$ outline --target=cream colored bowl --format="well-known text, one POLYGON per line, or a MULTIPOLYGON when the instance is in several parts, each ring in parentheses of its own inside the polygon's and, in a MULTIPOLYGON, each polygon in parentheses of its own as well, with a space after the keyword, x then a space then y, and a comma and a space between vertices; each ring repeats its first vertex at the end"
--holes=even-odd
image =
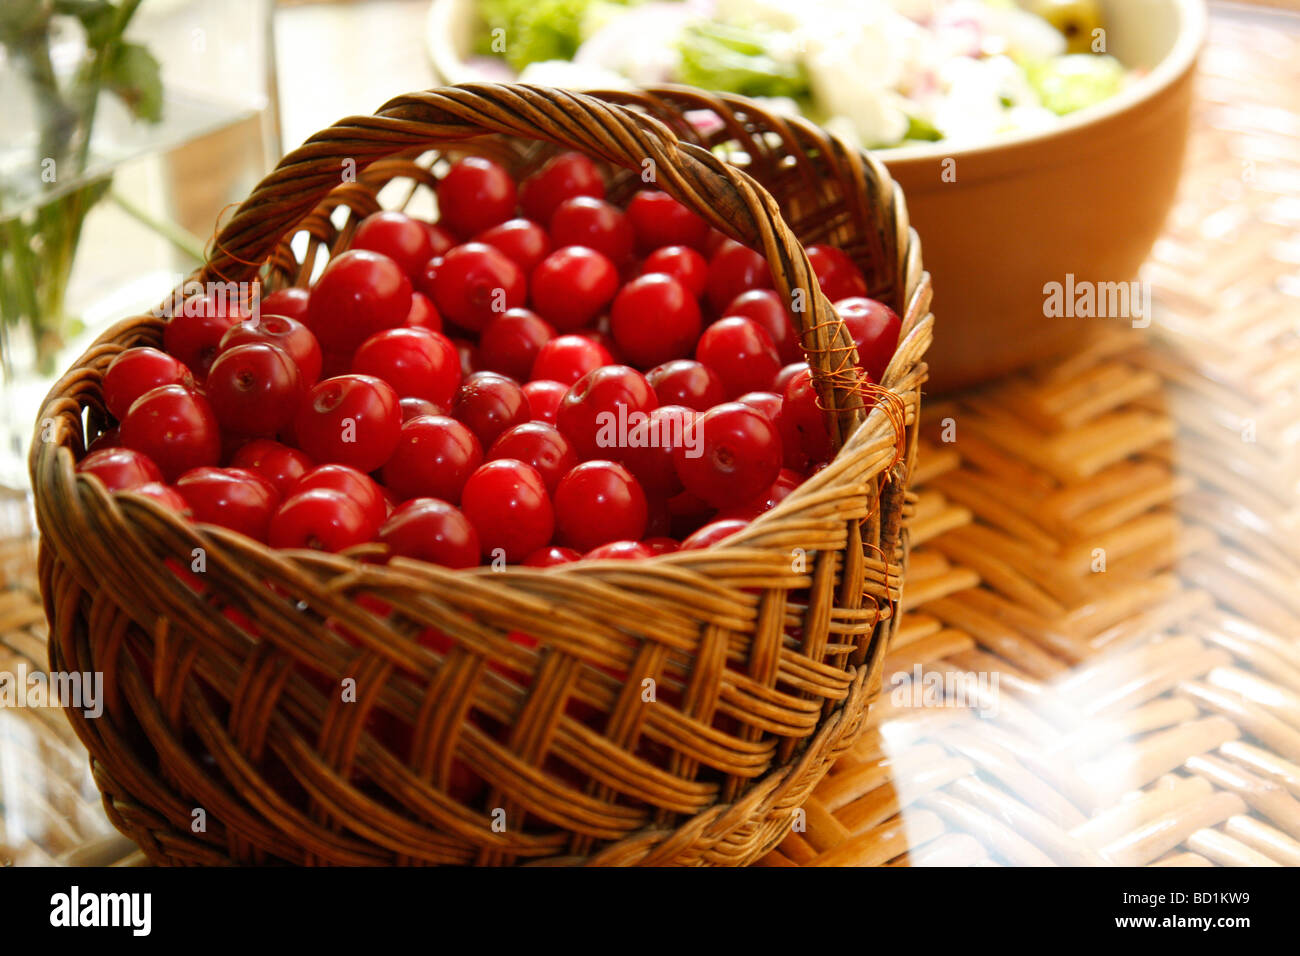
MULTIPOLYGON (((881 151, 877 154, 904 189, 912 223, 919 233, 935 290, 936 338, 930 353, 933 391, 943 391, 979 382, 1073 347, 1096 321, 1148 322, 1132 302, 1116 309, 1115 284, 1132 280, 1151 249, 1172 204, 1185 150, 1196 60, 1205 38, 1207 16, 1204 0, 1104 0, 1108 50, 1130 68, 1148 71, 1117 97, 1064 118, 1049 131, 1005 137, 984 146, 953 148, 940 143, 881 151), (1066 289, 1099 291, 1105 318, 1079 316, 1074 308, 1061 315, 1047 304, 1055 283, 1066 289)), ((429 49, 435 71, 446 83, 507 79, 509 73, 493 74, 466 60, 477 18, 471 0, 435 0, 430 12, 429 49)))

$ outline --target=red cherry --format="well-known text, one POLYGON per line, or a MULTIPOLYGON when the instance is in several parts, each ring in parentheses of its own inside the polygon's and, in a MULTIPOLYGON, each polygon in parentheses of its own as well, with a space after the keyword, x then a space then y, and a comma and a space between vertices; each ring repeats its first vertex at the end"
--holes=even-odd
POLYGON ((310 391, 294 421, 294 433, 301 448, 316 461, 346 464, 366 473, 379 468, 389 457, 397 445, 401 422, 398 394, 386 383, 371 376, 349 374, 323 380, 310 391))
POLYGON ((654 392, 640 372, 626 366, 611 365, 599 368, 587 373, 570 388, 556 413, 556 424, 581 459, 617 458, 621 449, 626 447, 631 431, 645 421, 645 416, 659 404, 654 392))
POLYGON ((466 378, 456 393, 451 410, 451 415, 467 426, 478 438, 484 447, 489 447, 501 433, 510 428, 528 421, 530 417, 528 402, 519 385, 511 379, 493 372, 476 372, 466 378))
POLYGON ((157 465, 166 479, 170 481, 192 468, 217 464, 221 454, 221 439, 218 423, 208 399, 180 385, 166 385, 147 392, 133 403, 121 425, 122 444, 146 455, 157 465))
POLYGON ((640 539, 644 533, 648 516, 646 498, 639 484, 624 467, 609 461, 588 461, 577 466, 562 479, 555 493, 556 538, 566 546, 585 552, 612 541, 640 539))
POLYGON ((768 334, 753 320, 740 317, 726 317, 712 324, 701 335, 695 351, 696 359, 711 369, 722 383, 726 395, 731 398, 750 391, 768 390, 780 369, 780 360, 768 334))
POLYGON ((445 501, 427 497, 412 499, 399 506, 381 527, 379 537, 395 554, 453 568, 466 568, 479 564, 480 545, 476 531, 461 511, 445 501))
POLYGON ((553 426, 537 422, 528 422, 515 426, 500 434, 487 453, 487 460, 510 459, 521 461, 533 466, 542 478, 549 493, 553 493, 560 480, 578 464, 578 459, 566 438, 553 426))
POLYGON ((644 252, 664 246, 683 245, 699 250, 703 249, 710 227, 702 218, 666 193, 655 190, 643 190, 632 197, 627 206, 627 214, 635 233, 638 247, 644 252))
POLYGON ((580 560, 582 556, 574 549, 555 546, 549 546, 538 550, 527 556, 523 562, 523 566, 540 568, 551 567, 580 560))
POLYGON ((690 442, 698 434, 693 426, 698 414, 693 410, 679 405, 659 406, 650 412, 645 427, 630 433, 627 445, 618 450, 617 458, 637 479, 647 493, 657 498, 665 499, 681 491, 682 487, 674 465, 674 447, 690 442))
POLYGON ((761 254, 737 242, 729 240, 719 248, 710 261, 706 293, 709 304, 720 313, 741 293, 754 289, 770 288, 772 284, 768 263, 761 254))
POLYGON ((836 301, 835 307, 856 345, 860 364, 874 382, 880 382, 897 348, 902 323, 898 315, 886 305, 875 300, 863 297, 852 297, 836 301))
POLYGON ((575 246, 587 247, 601 253, 618 267, 632 259, 635 240, 631 223, 619 209, 601 199, 586 196, 568 198, 557 207, 550 221, 549 231, 556 247, 575 246))
POLYGON ((797 329, 779 294, 774 289, 755 289, 738 295, 724 310, 724 316, 740 316, 752 319, 768 334, 782 361, 788 363, 803 360, 803 355, 797 329))
POLYGON ((800 372, 809 368, 806 361, 793 362, 783 367, 778 373, 773 383, 773 390, 776 394, 783 395, 786 385, 800 372))
POLYGON ((649 254, 642 263, 639 271, 642 275, 661 273, 672 276, 697 299, 704 295, 708 276, 708 261, 696 250, 684 245, 662 247, 649 254))
POLYGON ((624 540, 607 543, 592 549, 582 556, 582 560, 634 560, 653 557, 656 553, 647 545, 638 541, 624 540))
POLYGON ((693 439, 674 449, 674 461, 678 474, 686 489, 716 507, 726 507, 738 501, 746 501, 770 486, 779 473, 783 458, 782 442, 775 428, 766 416, 745 405, 733 402, 717 406, 699 417, 693 439))
POLYGON ((401 267, 387 256, 365 250, 349 250, 332 259, 321 274, 310 294, 307 323, 325 353, 341 353, 349 355, 367 338, 377 332, 402 325, 411 308, 412 292, 411 281, 401 267))
POLYGON ((109 492, 135 489, 146 484, 162 482, 163 476, 157 465, 145 454, 128 448, 107 448, 89 453, 76 467, 78 472, 96 476, 109 492))
POLYGON ((437 198, 442 223, 463 237, 473 235, 507 220, 513 215, 516 207, 516 185, 504 168, 491 160, 482 157, 468 156, 455 162, 437 187, 437 198))
POLYGON ((353 359, 352 372, 372 376, 388 383, 399 396, 415 396, 443 405, 450 403, 461 380, 460 360, 454 344, 441 333, 425 329, 404 327, 379 332, 367 339, 358 349, 353 359))
POLYGON ((317 488, 293 494, 282 503, 272 518, 268 533, 268 543, 276 548, 310 549, 336 552, 372 540, 377 529, 367 517, 361 505, 342 492, 328 488, 317 488))
POLYGON ((226 295, 211 294, 187 300, 180 311, 169 319, 163 330, 163 342, 165 351, 188 367, 197 382, 202 382, 219 352, 221 339, 228 329, 250 316, 243 304, 231 301, 226 295))
POLYGON ((705 549, 722 541, 748 526, 748 521, 730 519, 715 521, 705 525, 689 536, 681 543, 680 551, 705 549))
POLYGON ((437 498, 454 504, 459 502, 465 482, 483 460, 482 446, 476 436, 461 422, 445 416, 420 416, 403 423, 398 446, 383 469, 383 482, 401 499, 424 497, 437 498))
POLYGON ((254 472, 238 468, 199 467, 179 476, 175 487, 190 507, 194 520, 231 529, 259 541, 265 541, 271 519, 279 504, 280 496, 270 481, 254 472))
POLYGON ((421 277, 421 290, 432 289, 433 300, 442 317, 468 330, 479 331, 492 319, 510 309, 523 306, 528 295, 527 279, 516 263, 495 247, 477 242, 469 242, 451 249, 436 267, 431 284, 426 270, 421 277))
POLYGON ((779 473, 777 478, 769 488, 754 499, 732 507, 724 509, 718 513, 718 519, 735 519, 749 522, 773 508, 782 501, 801 484, 804 479, 803 475, 791 469, 783 468, 779 473))
POLYGON ((868 286, 862 273, 845 252, 835 247, 822 244, 817 244, 806 247, 808 258, 825 296, 833 303, 851 297, 867 296, 868 286))
POLYGON ((781 396, 772 392, 760 391, 746 393, 734 400, 738 403, 743 404, 765 415, 772 424, 779 429, 783 405, 783 400, 781 396))
POLYGON ((431 331, 442 332, 443 328, 442 319, 432 301, 427 295, 418 291, 412 294, 412 304, 407 316, 403 323, 405 327, 425 328, 431 331))
POLYGON ((305 324, 293 318, 268 313, 263 311, 259 318, 248 320, 232 327, 222 337, 219 347, 222 353, 241 344, 265 344, 277 347, 292 358, 301 373, 303 384, 308 387, 318 381, 322 365, 322 353, 315 337, 305 324))
POLYGON ((566 386, 571 385, 590 371, 613 362, 613 358, 605 347, 590 337, 578 335, 561 335, 545 343, 539 351, 531 372, 531 378, 557 381, 566 386))
POLYGON ((135 347, 121 352, 110 364, 103 377, 102 387, 105 404, 110 414, 119 420, 124 418, 132 403, 143 394, 163 385, 179 385, 191 389, 195 383, 188 367, 178 359, 159 350, 147 347, 135 347))
POLYGON ((588 324, 609 304, 618 290, 619 280, 618 271, 609 258, 594 250, 580 246, 567 246, 550 253, 533 271, 529 282, 534 310, 560 332, 572 331, 588 324))
POLYGON ((474 472, 466 483, 462 498, 462 510, 478 532, 482 555, 489 559, 497 558, 498 549, 508 563, 517 563, 548 543, 554 529, 554 513, 542 478, 531 465, 510 459, 503 459, 485 463, 474 472))
POLYGON ((159 482, 151 482, 126 490, 131 494, 139 495, 154 501, 168 510, 187 518, 191 517, 190 508, 184 497, 174 488, 159 482))
POLYGON ((498 224, 476 235, 473 241, 495 247, 513 261, 527 276, 552 249, 552 239, 542 227, 529 219, 515 218, 498 224))
POLYGON ((258 310, 260 314, 283 316, 305 324, 308 311, 309 292, 306 288, 289 287, 272 292, 260 299, 258 310))
POLYGON ((721 382, 713 371, 699 362, 687 358, 663 363, 646 373, 647 380, 654 389, 661 405, 682 405, 698 411, 704 411, 726 400, 721 382))
POLYGON ((614 300, 611 311, 611 330, 616 344, 628 361, 644 369, 688 355, 700 334, 701 318, 699 307, 693 295, 675 279, 662 273, 651 273, 632 280, 621 289, 614 300))
POLYGON ((437 224, 421 220, 417 220, 428 235, 432 248, 431 257, 440 257, 457 244, 457 239, 450 231, 437 224))
POLYGON ((376 252, 384 255, 396 262, 408 275, 414 275, 435 254, 432 236, 422 223, 399 211, 380 211, 365 217, 358 225, 350 243, 350 248, 376 252))
POLYGON ((557 381, 544 379, 537 379, 526 383, 521 387, 528 400, 532 421, 555 425, 556 414, 569 386, 557 381))
POLYGON ((576 152, 566 152, 552 158, 537 172, 527 178, 520 188, 520 203, 527 217, 545 226, 549 224, 552 215, 561 203, 574 196, 605 197, 605 186, 599 170, 587 156, 576 152))
POLYGON ((421 415, 441 416, 446 414, 447 409, 426 399, 412 396, 403 397, 399 402, 403 423, 421 415))
POLYGON ((782 432, 786 463, 788 467, 801 468, 807 462, 820 462, 828 460, 833 454, 833 444, 827 425, 826 414, 820 406, 810 370, 806 368, 796 374, 786 385, 783 397, 782 432))
POLYGON ((346 465, 328 464, 315 467, 306 473, 292 489, 292 494, 299 494, 310 490, 325 489, 341 492, 360 506, 368 522, 376 529, 389 514, 384 491, 370 476, 346 465))
POLYGON ((231 347, 221 353, 210 369, 206 389, 213 411, 223 427, 236 434, 268 437, 279 432, 292 422, 307 391, 299 367, 287 353, 276 346, 255 342, 231 347))
POLYGON ((654 555, 672 553, 680 550, 681 544, 674 538, 662 536, 648 538, 641 543, 654 555))
POLYGON ((243 469, 257 473, 270 482, 281 497, 285 496, 313 466, 311 459, 301 451, 270 439, 255 439, 241 446, 232 457, 230 463, 233 468, 243 469))
POLYGON ((516 308, 492 319, 483 331, 480 340, 480 359, 485 369, 501 373, 520 381, 527 380, 542 346, 555 337, 555 330, 529 309, 516 308))

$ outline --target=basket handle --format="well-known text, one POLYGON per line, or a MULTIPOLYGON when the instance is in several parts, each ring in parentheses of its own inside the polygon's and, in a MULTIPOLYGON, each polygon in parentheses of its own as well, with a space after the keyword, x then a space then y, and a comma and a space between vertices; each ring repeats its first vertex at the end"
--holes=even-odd
MULTIPOLYGON (((820 289, 803 248, 783 220, 778 204, 752 177, 696 145, 683 142, 660 120, 590 94, 519 84, 465 84, 398 96, 372 116, 349 117, 314 135, 287 156, 261 181, 214 240, 213 250, 198 275, 199 282, 252 279, 283 236, 343 181, 345 171, 358 174, 377 160, 419 147, 433 147, 490 133, 547 141, 601 158, 612 165, 639 171, 652 161, 657 185, 724 233, 764 253, 770 265, 775 289, 790 303, 799 289, 806 308, 793 312, 838 447, 863 418, 861 392, 867 387, 858 370, 853 341, 820 289)), ((628 93, 610 94, 626 102, 628 93)))

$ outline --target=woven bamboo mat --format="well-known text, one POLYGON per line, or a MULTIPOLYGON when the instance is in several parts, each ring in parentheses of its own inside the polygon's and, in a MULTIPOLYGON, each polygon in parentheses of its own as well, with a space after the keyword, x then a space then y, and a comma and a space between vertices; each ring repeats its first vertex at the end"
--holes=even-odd
MULTIPOLYGON (((805 824, 762 862, 766 865, 1300 864, 1300 166, 1300 40, 1267 25, 1217 19, 1204 64, 1197 124, 1181 201, 1147 271, 1158 306, 1155 335, 1101 328, 1089 351, 927 409, 903 624, 884 666, 885 685, 862 738, 805 806, 805 824)), ((142 858, 102 815, 82 750, 60 713, 44 709, 0 710, 0 864, 133 864, 142 858)), ((31 580, 31 543, 19 538, 0 548, 0 672, 44 666, 44 624, 31 580)), ((21 522, 22 512, 0 501, 0 531, 21 522)))

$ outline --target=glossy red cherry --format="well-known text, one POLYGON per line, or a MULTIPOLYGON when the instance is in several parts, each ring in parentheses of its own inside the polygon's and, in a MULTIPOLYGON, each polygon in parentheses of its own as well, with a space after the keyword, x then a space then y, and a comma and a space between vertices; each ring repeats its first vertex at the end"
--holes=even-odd
POLYGON ((482 445, 473 433, 459 421, 445 416, 420 416, 403 423, 398 446, 383 469, 382 477, 385 484, 400 499, 423 497, 437 498, 454 504, 459 502, 465 482, 483 461, 482 445))
POLYGON ((474 433, 485 448, 490 446, 503 431, 528 421, 531 417, 527 399, 519 386, 514 380, 494 372, 476 372, 466 378, 457 391, 451 409, 452 416, 463 423, 474 433))
POLYGON ((800 372, 809 368, 807 361, 794 362, 782 367, 774 380, 772 390, 779 395, 783 395, 786 385, 800 372))
POLYGON ((440 332, 444 331, 441 317, 431 299, 424 292, 417 291, 412 294, 412 304, 407 316, 403 323, 405 327, 425 328, 431 331, 440 332))
POLYGON ((267 344, 278 348, 291 357, 299 369, 304 386, 309 387, 319 379, 322 366, 322 353, 315 337, 305 324, 290 317, 263 312, 259 318, 247 320, 232 327, 224 334, 220 342, 220 350, 224 352, 238 345, 253 344, 267 344))
POLYGON ((605 256, 618 267, 632 259, 635 240, 631 224, 622 211, 604 200, 587 196, 568 198, 557 207, 550 221, 549 232, 556 247, 579 246, 593 249, 605 256))
POLYGON ((581 559, 582 555, 574 549, 556 546, 550 546, 539 549, 526 557, 522 563, 525 567, 545 568, 573 562, 581 559))
POLYGON ((733 402, 717 406, 697 418, 694 440, 674 449, 674 464, 686 489, 715 507, 723 507, 752 498, 770 486, 779 473, 783 458, 783 446, 778 432, 766 416, 745 405, 733 402))
POLYGON ((104 374, 102 384, 104 401, 110 414, 119 420, 124 418, 132 403, 143 394, 163 385, 180 385, 188 388, 193 386, 194 380, 189 368, 180 360, 157 349, 146 347, 137 347, 125 350, 114 359, 104 374))
POLYGON ((788 363, 804 360, 796 326, 779 293, 772 289, 755 289, 738 295, 724 310, 724 316, 740 316, 752 319, 767 333, 783 362, 788 363))
POLYGON ((761 254, 735 241, 728 240, 714 254, 710 262, 706 293, 709 304, 719 313, 739 295, 752 289, 770 288, 772 284, 768 263, 761 254))
POLYGON ((837 301, 835 305, 836 312, 840 315, 856 345, 860 364, 875 383, 880 381, 897 348, 902 323, 898 315, 883 303, 864 297, 853 297, 837 301))
POLYGON ((328 464, 315 467, 304 474, 292 490, 292 494, 298 494, 309 490, 324 489, 338 491, 346 495, 360 506, 368 522, 376 528, 383 522, 389 512, 384 490, 368 475, 346 465, 328 464))
POLYGON ((530 378, 557 381, 568 387, 590 371, 613 362, 613 358, 605 347, 590 337, 579 335, 561 335, 545 343, 539 351, 531 372, 530 378))
POLYGON ((486 460, 513 459, 532 465, 543 479, 549 493, 553 493, 560 480, 579 462, 568 441, 554 426, 537 422, 528 422, 515 426, 500 434, 487 453, 486 460))
POLYGON ((233 301, 225 294, 211 294, 187 300, 181 310, 169 319, 163 330, 163 342, 165 351, 188 367, 197 382, 202 382, 220 350, 221 339, 229 328, 250 317, 248 309, 241 303, 233 301))
POLYGON ((267 539, 271 546, 277 548, 308 549, 336 552, 372 540, 378 529, 367 517, 361 505, 342 492, 328 488, 317 488, 293 494, 280 505, 270 523, 267 539))
POLYGON ((569 386, 557 381, 544 379, 537 379, 526 383, 521 387, 528 400, 532 421, 545 423, 554 425, 558 408, 568 390, 569 386))
POLYGON ((689 536, 681 543, 680 551, 698 550, 710 547, 728 538, 747 527, 748 521, 731 519, 715 521, 705 525, 689 536))
POLYGON ((458 240, 449 230, 440 225, 422 220, 418 220, 428 236, 432 247, 431 257, 440 257, 457 244, 458 240))
POLYGON ((181 474, 193 468, 217 464, 221 454, 221 439, 218 422, 207 399, 180 385, 167 385, 151 390, 134 402, 122 422, 120 432, 123 445, 146 455, 157 465, 166 480, 173 481, 181 474))
POLYGON ((768 334, 753 320, 740 317, 726 317, 712 324, 701 335, 695 351, 695 358, 714 372, 722 383, 725 394, 730 398, 752 391, 762 391, 770 388, 780 368, 780 360, 768 334))
POLYGON ((679 550, 681 546, 680 542, 673 538, 665 536, 657 536, 645 539, 642 543, 653 555, 673 553, 679 550))
POLYGON ((646 544, 640 541, 622 540, 607 543, 592 549, 582 556, 582 560, 635 560, 654 557, 656 553, 646 544))
POLYGON ((695 249, 682 245, 660 247, 649 254, 640 265, 640 274, 662 273, 672 276, 697 299, 704 295, 708 276, 708 261, 695 249))
POLYGON ((183 496, 174 487, 158 482, 152 482, 126 489, 128 493, 142 496, 155 502, 170 511, 187 518, 192 517, 189 506, 183 496))
POLYGON ((270 481, 254 472, 238 468, 201 467, 187 472, 179 477, 175 486, 190 508, 194 520, 231 529, 259 541, 265 541, 271 519, 279 504, 280 496, 270 481))
POLYGON ((502 459, 485 463, 471 475, 465 486, 462 498, 462 510, 478 532, 482 556, 490 561, 502 555, 508 563, 517 563, 548 543, 554 530, 554 512, 542 478, 532 466, 515 460, 502 459))
POLYGON ((824 294, 832 303, 847 298, 868 295, 868 288, 863 274, 843 250, 824 244, 816 244, 807 247, 806 252, 824 294))
POLYGON ((386 383, 371 376, 349 374, 323 380, 310 391, 294 421, 294 434, 300 447, 317 462, 345 464, 364 472, 373 471, 385 463, 397 445, 401 422, 398 394, 386 383))
POLYGON ((435 254, 432 236, 422 223, 398 211, 380 211, 365 217, 358 225, 350 243, 350 248, 373 251, 384 255, 396 262, 408 275, 414 275, 435 254))
POLYGON ((399 401, 403 423, 415 417, 426 415, 438 416, 446 414, 447 409, 442 406, 427 399, 411 396, 406 396, 399 401))
POLYGON ((516 308, 492 319, 483 331, 479 343, 480 361, 485 369, 503 374, 520 381, 528 380, 540 349, 555 336, 555 330, 531 310, 516 308))
POLYGON ((273 292, 261 298, 259 304, 259 313, 263 315, 275 315, 287 317, 305 324, 308 310, 309 292, 306 288, 288 287, 273 292))
POLYGON ((302 477, 312 468, 314 463, 305 453, 276 441, 262 438, 247 442, 238 449, 232 457, 230 463, 233 468, 245 469, 259 474, 273 485, 281 497, 286 496, 302 477))
POLYGON ((622 355, 633 365, 646 369, 689 354, 701 332, 701 313, 695 297, 676 279, 661 273, 651 273, 639 277, 626 284, 615 297, 611 310, 611 333, 622 355))
POLYGON ((377 333, 366 340, 358 349, 353 359, 352 370, 356 374, 373 376, 388 383, 400 397, 415 396, 445 406, 450 403, 461 380, 460 359, 455 347, 443 334, 426 329, 403 327, 377 333))
POLYGON ((713 371, 701 363, 690 359, 678 359, 655 367, 646 373, 647 380, 654 389, 661 405, 682 405, 698 411, 704 411, 726 400, 721 382, 713 371))
POLYGON ((437 194, 441 223, 462 236, 470 236, 507 220, 513 216, 516 208, 516 185, 505 169, 491 160, 482 157, 468 156, 455 162, 438 185, 437 194))
POLYGON ((526 276, 515 262, 495 247, 483 243, 469 242, 451 249, 442 259, 430 284, 425 273, 421 280, 421 290, 432 289, 432 298, 442 317, 466 329, 477 331, 482 329, 494 318, 510 309, 524 306, 528 292, 526 276))
POLYGON ((102 482, 108 491, 119 491, 137 488, 146 484, 163 482, 163 475, 159 468, 147 455, 129 448, 107 448, 91 452, 77 466, 77 472, 94 475, 102 482))
POLYGON ((552 158, 537 172, 527 178, 521 186, 519 193, 520 202, 525 216, 545 226, 549 224, 552 215, 561 203, 574 196, 605 197, 605 186, 598 167, 586 155, 575 152, 566 152, 552 158))
POLYGON ((294 421, 306 393, 302 375, 296 362, 282 349, 265 343, 253 342, 226 348, 218 357, 209 371, 206 387, 207 395, 217 419, 225 429, 239 435, 270 437, 294 421))
POLYGON ((527 276, 553 248, 552 239, 543 227, 529 219, 515 218, 498 224, 476 235, 474 241, 495 247, 512 260, 527 276))
POLYGON ((753 499, 722 510, 718 513, 717 518, 750 521, 773 508, 791 494, 804 480, 803 474, 784 467, 779 473, 777 478, 769 488, 753 499))
POLYGON ((783 397, 772 392, 762 391, 754 391, 740 396, 734 401, 748 406, 765 415, 772 424, 779 429, 783 405, 783 397))
POLYGON ((380 528, 379 537, 396 555, 421 560, 451 568, 471 567, 479 564, 480 544, 475 529, 461 511, 449 503, 433 498, 414 498, 399 506, 380 528))
POLYGON ((632 475, 622 466, 610 461, 588 461, 577 466, 562 479, 555 493, 556 536, 559 543, 585 553, 607 542, 622 540, 638 540, 644 535, 647 519, 647 504, 643 490, 632 475))
POLYGON ((629 434, 627 444, 618 450, 616 457, 637 479, 647 494, 658 499, 666 499, 683 490, 674 465, 674 449, 696 439, 698 433, 694 426, 697 414, 694 410, 679 405, 659 406, 650 412, 644 428, 633 429, 629 434))
POLYGON ((821 408, 810 370, 805 369, 796 374, 786 385, 783 397, 783 411, 781 427, 787 467, 801 468, 808 462, 816 463, 828 460, 833 453, 833 444, 827 424, 825 411, 821 408))
POLYGON ((411 281, 402 267, 386 256, 366 250, 349 250, 332 259, 321 274, 310 294, 307 321, 323 352, 349 355, 367 338, 377 332, 402 325, 410 311, 412 299, 411 281))
POLYGON ((656 190, 643 190, 632 197, 627 206, 627 215, 635 232, 638 248, 643 252, 666 246, 683 245, 702 251, 710 227, 702 218, 666 193, 656 190))
POLYGON ((618 290, 619 280, 618 271, 609 258, 594 250, 580 246, 567 246, 552 252, 535 268, 529 281, 533 309, 559 332, 573 331, 588 324, 610 303, 618 290))
POLYGON ((626 366, 611 365, 598 368, 586 374, 570 388, 556 413, 556 424, 581 459, 606 458, 617 459, 621 449, 627 446, 629 434, 646 420, 646 415, 659 404, 654 392, 640 372, 626 366))

